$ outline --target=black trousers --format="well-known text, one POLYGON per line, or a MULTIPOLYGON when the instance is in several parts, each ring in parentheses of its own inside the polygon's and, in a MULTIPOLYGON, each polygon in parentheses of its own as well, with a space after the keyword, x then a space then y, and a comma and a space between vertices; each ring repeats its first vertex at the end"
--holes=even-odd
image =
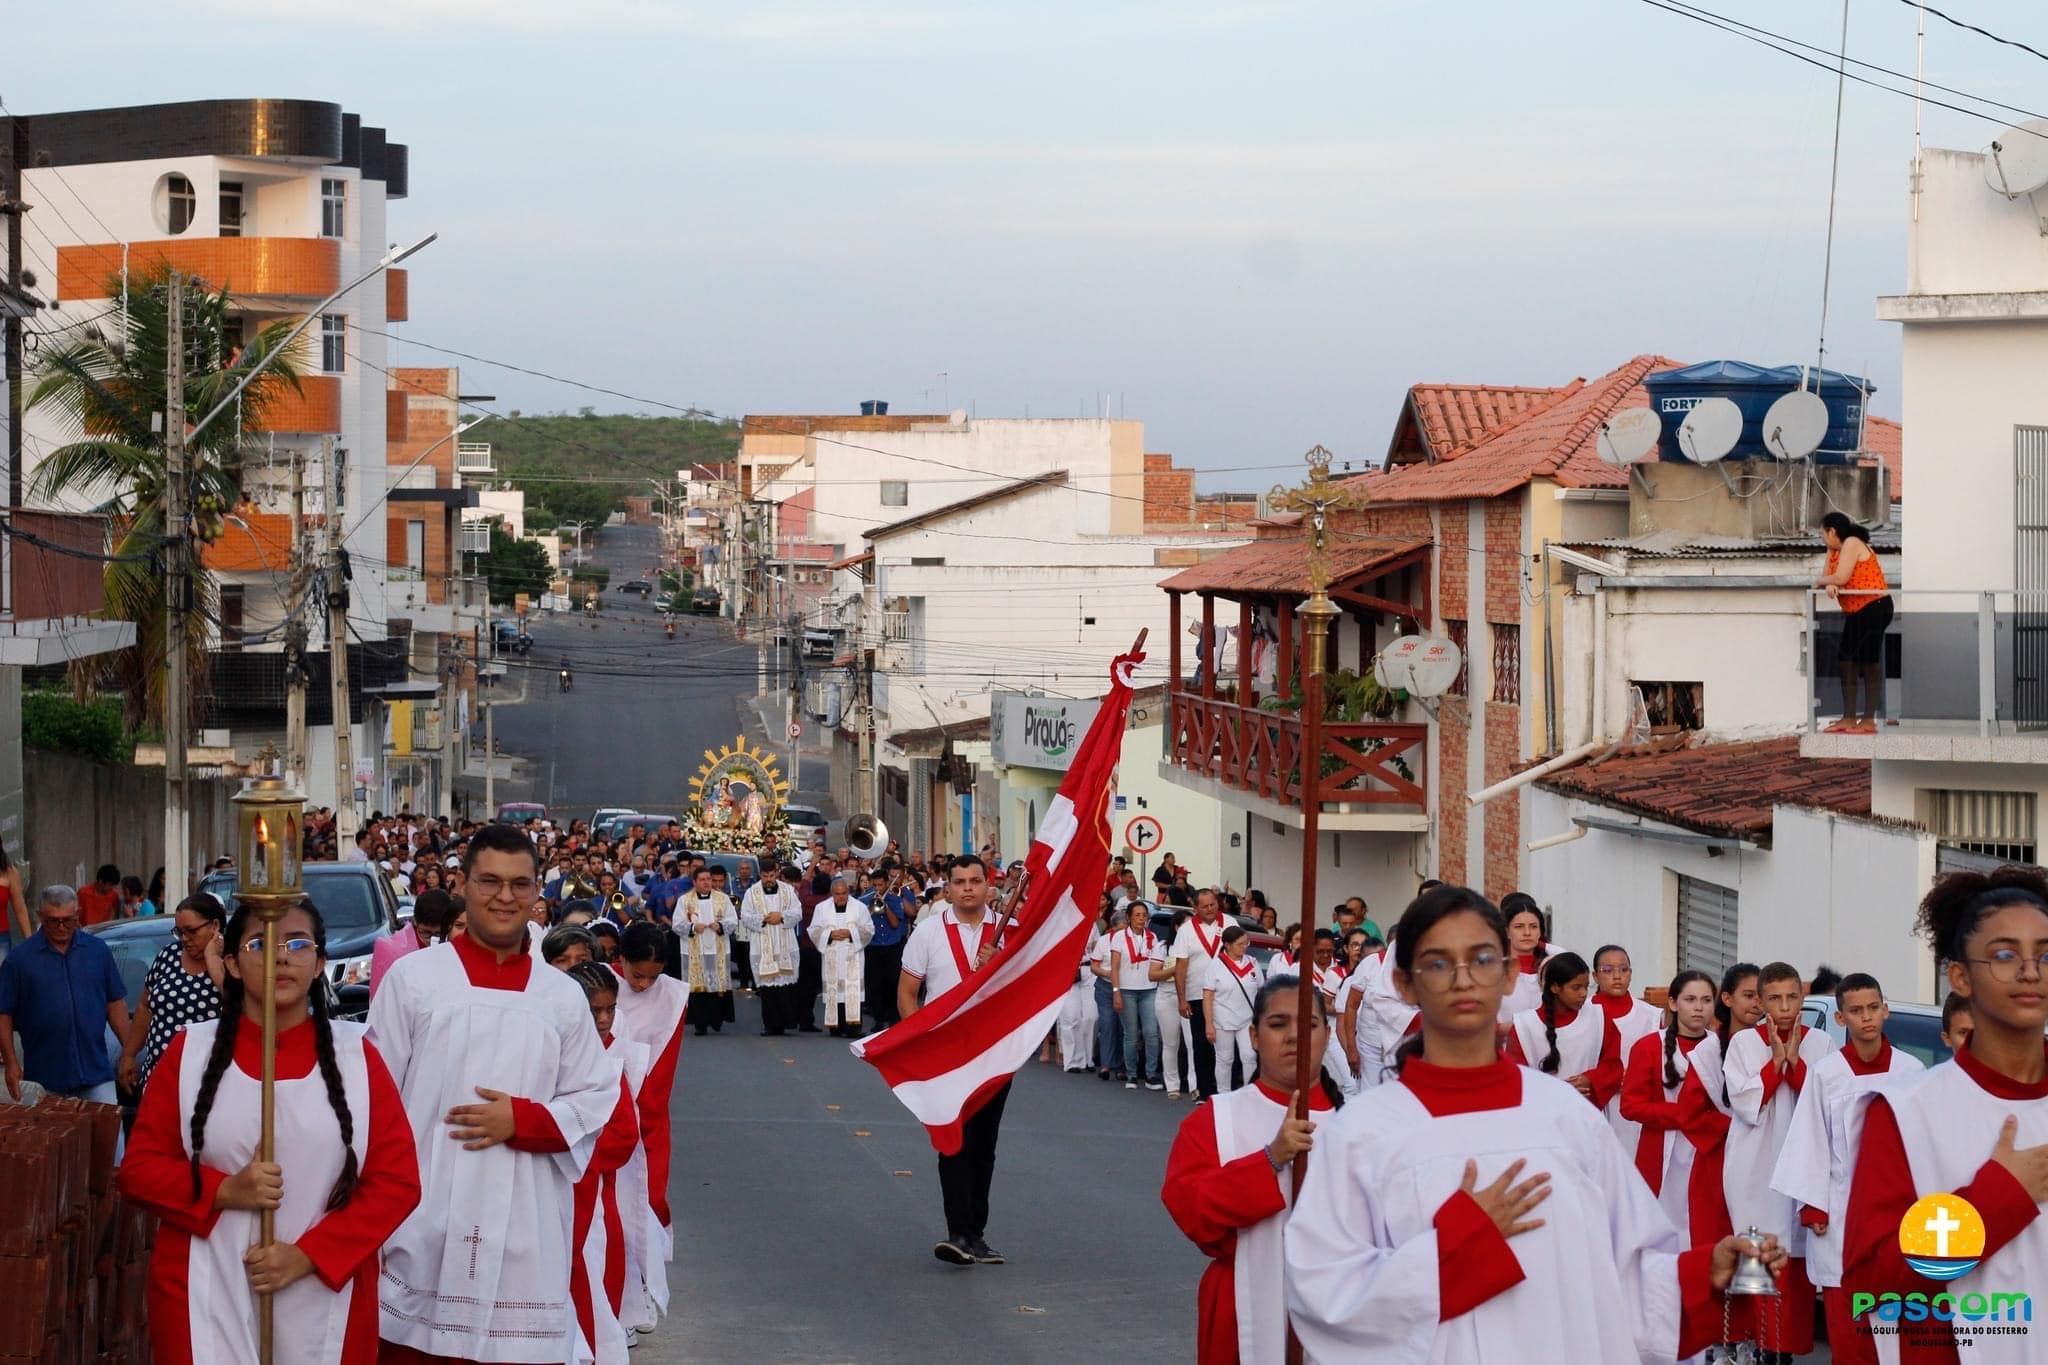
POLYGON ((874 1018, 878 1027, 886 1028, 898 1022, 897 995, 904 945, 900 942, 892 945, 875 946, 871 944, 865 951, 864 972, 864 989, 866 997, 866 1012, 874 1018))
POLYGON ((756 989, 756 997, 760 1004, 763 1028, 771 1033, 781 1033, 797 1028, 801 1021, 795 998, 797 987, 792 984, 775 986, 761 986, 756 989))
POLYGON ((803 1023, 813 1022, 819 1000, 822 994, 822 956, 810 942, 806 933, 799 943, 799 964, 796 1005, 803 1023))
POLYGON ((1216 1094, 1214 1045, 1207 1039, 1204 1003, 1199 999, 1190 1002, 1189 1020, 1191 1025, 1193 1066, 1199 1094, 1205 1099, 1216 1094))
POLYGON ((1001 1120, 1011 1086, 1006 1082, 980 1111, 964 1124, 962 1145, 958 1154, 938 1157, 939 1174, 949 1235, 976 1237, 984 1235, 989 1214, 989 1197, 1001 1120))
POLYGON ((750 941, 735 939, 730 945, 730 961, 733 980, 737 988, 750 990, 755 987, 750 958, 750 941))

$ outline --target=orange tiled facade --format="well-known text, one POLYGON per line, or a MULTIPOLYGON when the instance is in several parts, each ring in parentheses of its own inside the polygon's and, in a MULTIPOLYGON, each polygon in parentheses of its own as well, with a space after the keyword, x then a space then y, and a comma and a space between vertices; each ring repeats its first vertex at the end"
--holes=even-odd
POLYGON ((274 388, 262 411, 249 422, 249 429, 256 432, 337 434, 342 430, 342 381, 337 375, 301 375, 297 392, 283 383, 274 388))
POLYGON ((444 605, 449 599, 449 582, 454 570, 450 522, 459 514, 437 503, 393 500, 385 503, 386 559, 394 576, 402 570, 417 570, 423 577, 426 601, 444 605), (417 565, 411 564, 409 523, 424 523, 424 563, 417 565))
MULTIPOLYGON (((195 275, 211 289, 228 289, 232 294, 324 297, 340 285, 340 242, 322 238, 243 237, 136 242, 129 244, 128 265, 131 275, 162 265, 195 275)), ((118 242, 63 246, 58 249, 58 299, 63 301, 110 298, 109 281, 120 277, 123 247, 118 242)))
POLYGON ((409 271, 395 267, 385 270, 386 319, 389 323, 409 320, 409 271))
MULTIPOLYGON (((236 511, 219 538, 203 547, 201 557, 204 567, 216 571, 251 572, 284 572, 288 570, 293 537, 291 517, 285 514, 260 512, 246 506, 236 511)), ((308 526, 322 524, 319 518, 308 518, 308 526)))

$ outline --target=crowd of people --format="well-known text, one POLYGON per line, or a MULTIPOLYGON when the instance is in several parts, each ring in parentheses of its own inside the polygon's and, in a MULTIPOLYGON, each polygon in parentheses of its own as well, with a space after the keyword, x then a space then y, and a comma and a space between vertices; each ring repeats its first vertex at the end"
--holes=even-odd
MULTIPOLYGON (((1248 1017, 1248 1033, 1216 1056, 1218 1097, 1183 1121, 1170 1157, 1161 1197, 1177 1224, 1213 1260, 1198 1293, 1202 1361, 1281 1361, 1290 1325, 1308 1358, 1504 1362, 1529 1360, 1530 1341, 1575 1341, 1574 1356, 1615 1362, 1701 1358, 1742 1345, 1744 1360, 1785 1361, 1814 1349, 1819 1317, 1835 1361, 1918 1360, 2038 1359, 2039 1348, 1975 1287, 2026 1283, 2048 1256, 2048 1048, 2048 878, 2032 867, 1944 877, 1921 904, 1920 925, 1947 978, 1941 1037, 1954 1058, 1931 1068, 1887 1040, 1885 987, 1870 974, 1740 962, 1717 975, 1681 970, 1654 1006, 1636 994, 1629 951, 1611 943, 1585 955, 1550 944, 1541 908, 1517 892, 1496 905, 1470 889, 1426 882, 1383 946, 1346 968, 1318 933, 1314 1014, 1298 1020, 1299 964, 1277 959, 1263 981, 1207 973, 1208 1029, 1248 1017), (1941 1261, 1908 1259, 1923 1195, 1964 1200, 1982 1220, 1981 1276, 1949 1287, 1941 1261), (1754 1255, 1772 1274, 1775 1296, 1728 1296, 1737 1261, 1754 1255), (1842 1042, 1801 1020, 1808 994, 1830 995, 1842 1042), (1321 1081, 1306 1096, 1294 1088, 1298 1049, 1321 1081), (1230 1090, 1223 1073, 1250 1050, 1250 1084, 1230 1090), (1306 1180, 1295 1199, 1287 1168, 1310 1150, 1306 1180), (1221 1008, 1239 979, 1250 999, 1244 1014, 1221 1008)), ((1111 969, 1148 957, 1159 982, 1162 957, 1128 926, 1112 931, 1111 969)))

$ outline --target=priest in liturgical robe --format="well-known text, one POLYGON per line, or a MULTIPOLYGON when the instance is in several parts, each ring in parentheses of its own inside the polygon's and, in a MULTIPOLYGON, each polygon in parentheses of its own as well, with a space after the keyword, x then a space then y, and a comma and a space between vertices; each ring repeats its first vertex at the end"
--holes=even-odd
POLYGON ((807 933, 821 956, 825 1024, 835 1036, 859 1037, 861 1033, 866 946, 874 935, 873 917, 865 904, 850 897, 850 880, 842 873, 832 877, 830 900, 816 907, 807 933))
POLYGON ((730 967, 732 936, 739 923, 738 913, 729 897, 713 888, 712 871, 707 867, 697 871, 693 890, 678 901, 673 914, 673 926, 681 941, 690 996, 689 1019, 698 1037, 708 1030, 717 1031, 735 1019, 730 967))
POLYGON ((402 958, 389 972, 371 1006, 370 1033, 398 1084, 417 1145, 423 1194, 420 1205, 386 1244, 380 1293, 384 1361, 455 1360, 559 1365, 575 1354, 578 1332, 571 1305, 572 1193, 620 1099, 620 1067, 604 1050, 582 989, 536 960, 525 929, 526 911, 538 893, 538 861, 527 835, 516 826, 491 823, 471 840, 465 862, 466 934, 402 958))

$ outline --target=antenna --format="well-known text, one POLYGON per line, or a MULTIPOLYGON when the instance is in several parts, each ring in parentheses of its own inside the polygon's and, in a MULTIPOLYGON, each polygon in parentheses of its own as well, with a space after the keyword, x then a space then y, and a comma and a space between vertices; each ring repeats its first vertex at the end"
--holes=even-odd
POLYGON ((1406 691, 1416 698, 1428 699, 1442 695, 1455 683, 1464 666, 1463 656, 1457 645, 1448 639, 1410 634, 1395 640, 1380 653, 1375 673, 1383 686, 1406 691))
POLYGON ((1597 453, 1603 462, 1617 466, 1626 466, 1642 460, 1656 445, 1661 435, 1661 418, 1647 406, 1618 410, 1602 423, 1597 438, 1597 453))
POLYGON ((1992 189, 2010 199, 2028 195, 2048 184, 2048 119, 2035 119, 2004 130, 1990 145, 1986 152, 1985 179, 1992 189))
POLYGON ((1712 397, 1703 400, 1689 412, 1679 429, 1678 443, 1682 453, 1694 464, 1707 465, 1721 461, 1734 447, 1742 434, 1743 418, 1740 408, 1732 401, 1722 397, 1712 397))
POLYGON ((1777 458, 1788 461, 1803 460, 1817 449, 1827 433, 1830 419, 1825 401, 1816 393, 1803 389, 1785 394, 1772 403, 1764 419, 1764 446, 1777 458))

